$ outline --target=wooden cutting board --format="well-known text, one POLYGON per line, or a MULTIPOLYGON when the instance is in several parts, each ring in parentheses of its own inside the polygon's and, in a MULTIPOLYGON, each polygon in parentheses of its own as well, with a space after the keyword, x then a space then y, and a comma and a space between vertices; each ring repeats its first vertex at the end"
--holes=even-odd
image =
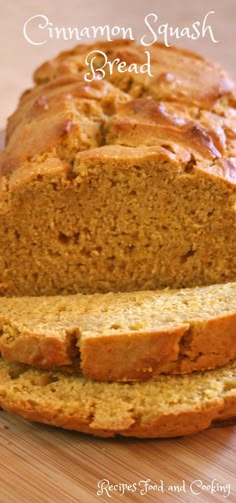
POLYGON ((74 432, 69 432, 47 426, 29 423, 2 411, 0 417, 0 503, 64 503, 75 502, 88 503, 116 501, 133 502, 197 502, 236 502, 235 462, 236 442, 236 427, 217 428, 185 438, 161 440, 109 439, 98 439, 74 432), (125 490, 122 497, 122 487, 116 491, 104 487, 108 482, 99 482, 105 480, 112 484, 133 484, 133 492, 125 490), (222 485, 227 492, 223 493, 218 485, 218 491, 211 494, 211 483, 222 485), (147 487, 143 481, 150 480, 146 494, 139 493, 147 487), (157 486, 162 487, 163 480, 163 492, 157 490, 157 486), (98 496, 99 487, 103 494, 98 496), (222 497, 229 493, 229 485, 230 491, 229 497, 222 497), (175 484, 176 491, 171 490, 175 484), (199 491, 199 495, 193 494, 199 491))
MULTIPOLYGON (((169 440, 99 439, 73 432, 69 432, 50 427, 30 423, 0 410, 0 503, 93 503, 101 501, 147 502, 151 501, 168 503, 175 502, 199 503, 204 502, 236 502, 235 462, 236 444, 236 427, 217 428, 190 437, 169 440), (115 490, 109 489, 106 484, 114 485, 121 484, 115 490), (211 487, 213 483, 217 490, 213 494, 211 487), (129 491, 123 484, 130 485, 129 491)), ((0 135, 0 145, 4 136, 0 135)))

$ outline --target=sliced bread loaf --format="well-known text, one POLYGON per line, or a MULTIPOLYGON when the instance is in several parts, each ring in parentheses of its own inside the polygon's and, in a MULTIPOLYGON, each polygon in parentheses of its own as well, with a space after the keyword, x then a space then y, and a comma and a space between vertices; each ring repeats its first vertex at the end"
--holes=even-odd
MULTIPOLYGON (((84 75, 88 70, 85 64, 85 55, 94 50, 105 51, 110 58, 140 65, 146 62, 145 48, 125 41, 110 43, 101 42, 92 46, 79 46, 44 65, 35 74, 37 86, 24 94, 17 110, 10 119, 7 130, 7 143, 0 161, 0 291, 8 295, 45 295, 155 289, 165 287, 177 288, 236 281, 236 146, 235 91, 234 84, 220 67, 191 52, 155 44, 149 48, 153 75, 115 72, 101 81, 85 82, 84 75)), ((98 53, 96 68, 102 63, 98 53)))
POLYGON ((215 422, 236 418, 236 361, 220 369, 182 376, 162 376, 156 381, 132 383, 113 383, 90 381, 82 377, 59 372, 37 370, 23 365, 9 364, 1 360, 0 365, 0 405, 6 410, 17 414, 27 419, 65 428, 106 437, 117 435, 143 437, 173 437, 191 434, 206 429, 215 422))
POLYGON ((86 377, 102 380, 125 380, 148 379, 161 373, 181 373, 212 368, 223 365, 236 356, 236 283, 186 289, 138 292, 46 297, 0 298, 0 351, 5 359, 12 362, 21 362, 44 368, 67 365, 71 365, 81 371, 86 377))

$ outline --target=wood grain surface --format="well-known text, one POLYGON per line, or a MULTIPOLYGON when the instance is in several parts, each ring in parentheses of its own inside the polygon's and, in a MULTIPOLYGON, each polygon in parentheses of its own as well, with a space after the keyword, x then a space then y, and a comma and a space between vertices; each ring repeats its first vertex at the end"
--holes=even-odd
POLYGON ((212 429, 190 437, 169 440, 99 439, 72 432, 68 432, 51 427, 29 423, 5 412, 0 412, 0 503, 65 503, 69 502, 88 503, 116 501, 133 502, 197 502, 236 502, 235 466, 236 435, 234 427, 212 429), (137 484, 137 490, 132 493, 126 490, 123 496, 117 491, 104 492, 101 496, 97 495, 99 480, 108 479, 111 484, 137 484), (195 480, 201 481, 207 486, 213 482, 226 486, 230 483, 230 495, 224 498, 223 492, 210 493, 210 488, 195 496, 190 490, 196 490, 195 480), (145 495, 139 494, 144 485, 139 486, 139 482, 149 478, 153 485, 163 482, 164 492, 149 489, 145 495), (183 487, 183 480, 185 485, 185 492, 172 492, 169 486, 178 485, 183 487))

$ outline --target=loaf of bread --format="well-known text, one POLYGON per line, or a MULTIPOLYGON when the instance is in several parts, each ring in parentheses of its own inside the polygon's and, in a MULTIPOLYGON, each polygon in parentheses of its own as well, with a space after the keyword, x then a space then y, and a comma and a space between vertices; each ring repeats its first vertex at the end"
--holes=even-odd
POLYGON ((86 54, 95 49, 106 52, 112 60, 117 57, 126 62, 142 64, 145 60, 145 49, 126 40, 87 46, 81 45, 45 64, 35 72, 35 87, 22 96, 17 110, 9 120, 6 146, 0 160, 1 177, 0 208, 0 290, 3 295, 41 295, 148 290, 167 287, 176 288, 236 281, 236 126, 235 109, 236 97, 234 84, 220 67, 190 52, 157 44, 150 47, 153 78, 143 74, 113 72, 103 80, 95 80, 89 83, 84 80, 86 54))
POLYGON ((146 62, 145 49, 127 40, 86 46, 81 45, 42 65, 35 73, 35 86, 21 97, 19 106, 8 122, 5 148, 0 158, 0 333, 0 406, 27 419, 101 436, 171 437, 194 433, 219 422, 236 419, 236 92, 234 84, 221 67, 187 51, 155 44, 149 48, 153 75, 116 71, 87 83, 85 56, 89 52, 98 50, 94 63, 99 71, 103 51, 112 60, 118 58, 128 64, 146 62))
POLYGON ((5 359, 11 362, 20 362, 43 368, 72 365, 73 372, 82 372, 85 377, 101 380, 133 380, 148 379, 161 373, 175 374, 208 369, 225 364, 236 357, 236 283, 231 283, 188 289, 139 292, 84 295, 80 294, 64 296, 44 297, 0 298, 0 352, 5 359))
POLYGON ((19 364, 10 364, 0 361, 0 404, 5 410, 16 413, 27 419, 105 437, 111 437, 117 434, 125 436, 148 437, 175 437, 194 433, 205 429, 216 422, 236 418, 236 361, 220 369, 182 376, 162 376, 156 381, 137 382, 132 384, 112 382, 113 383, 91 381, 79 376, 72 375, 68 373, 39 370, 19 364))

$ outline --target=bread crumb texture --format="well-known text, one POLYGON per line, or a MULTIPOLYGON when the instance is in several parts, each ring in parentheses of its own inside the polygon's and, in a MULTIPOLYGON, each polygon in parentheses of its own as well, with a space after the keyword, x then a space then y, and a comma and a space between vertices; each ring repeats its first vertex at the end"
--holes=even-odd
POLYGON ((101 81, 85 82, 84 54, 94 49, 105 51, 110 59, 117 57, 128 63, 136 62, 142 64, 145 60, 144 48, 127 41, 117 41, 109 43, 102 42, 90 46, 80 45, 41 66, 35 73, 35 86, 21 97, 18 108, 8 121, 6 145, 0 159, 0 292, 4 295, 32 295, 131 291, 169 287, 176 288, 236 281, 236 96, 234 84, 220 67, 190 52, 157 44, 150 47, 153 76, 115 72, 101 81))
POLYGON ((171 437, 191 434, 207 428, 214 423, 231 419, 236 416, 236 365, 235 361, 220 369, 193 374, 186 376, 167 376, 161 377, 156 381, 141 382, 130 384, 113 382, 113 383, 91 381, 82 377, 59 372, 37 370, 24 365, 10 364, 0 361, 0 404, 4 409, 15 413, 27 419, 57 426, 106 437, 118 434, 125 436, 148 437, 171 437))

